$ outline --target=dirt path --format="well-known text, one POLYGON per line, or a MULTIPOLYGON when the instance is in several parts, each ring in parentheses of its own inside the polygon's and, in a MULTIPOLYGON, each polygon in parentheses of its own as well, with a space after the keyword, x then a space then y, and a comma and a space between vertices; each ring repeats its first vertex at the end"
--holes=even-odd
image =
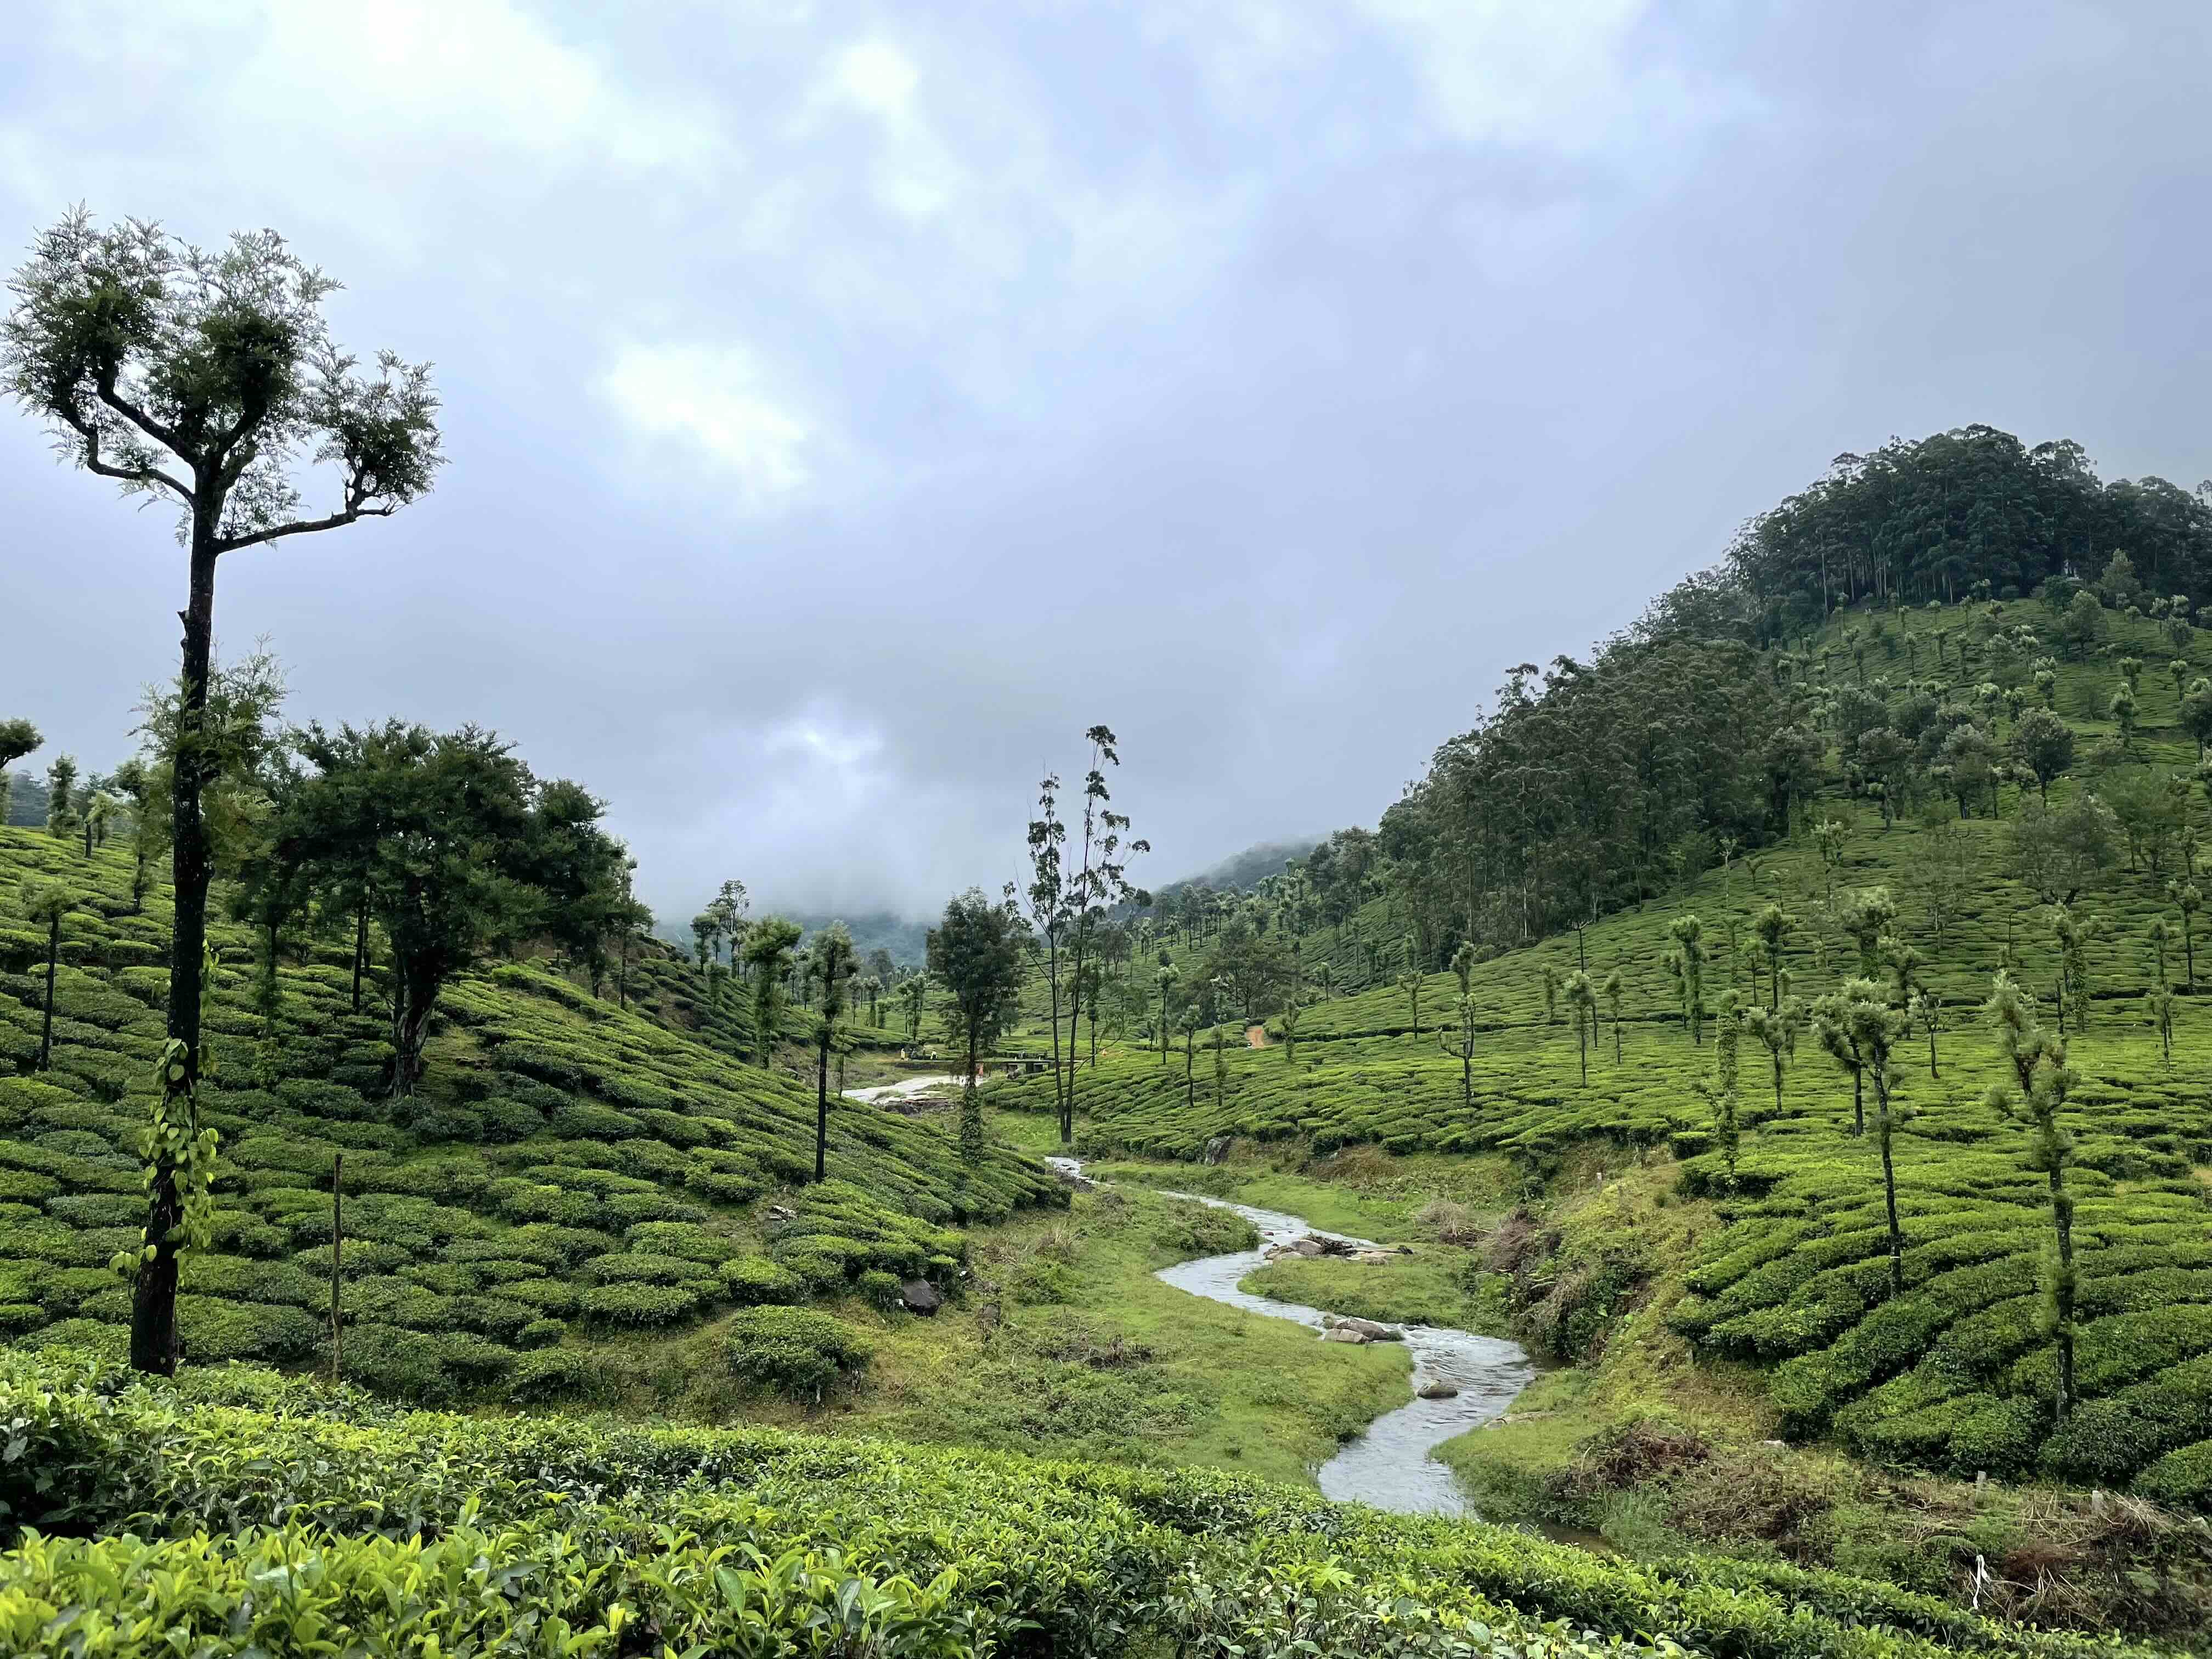
POLYGON ((1248 1026, 1245 1033, 1249 1047, 1255 1048, 1263 1048, 1270 1046, 1265 1025, 1256 1024, 1248 1026))

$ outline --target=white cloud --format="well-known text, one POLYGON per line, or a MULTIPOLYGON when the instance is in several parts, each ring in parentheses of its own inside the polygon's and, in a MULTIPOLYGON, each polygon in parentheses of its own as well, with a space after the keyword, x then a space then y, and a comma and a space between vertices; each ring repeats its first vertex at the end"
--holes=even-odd
POLYGON ((1671 127, 1685 112, 1673 77, 1629 60, 1628 40, 1650 8, 1650 0, 1550 0, 1534 5, 1521 0, 1357 0, 1359 9, 1399 42, 1429 95, 1432 116, 1451 136, 1462 141, 1534 144, 1577 154, 1617 142, 1648 139, 1652 123, 1671 127))
POLYGON ((911 58, 896 46, 879 38, 848 45, 833 56, 816 87, 811 101, 817 109, 846 110, 866 118, 878 129, 878 147, 872 171, 872 186, 879 202, 907 220, 925 220, 945 211, 967 185, 965 172, 923 112, 920 97, 921 73, 911 58))
POLYGON ((619 349, 601 383, 602 394, 641 439, 676 441, 708 458, 729 475, 740 501, 751 511, 770 508, 796 496, 811 482, 819 440, 816 424, 770 392, 754 353, 742 345, 629 344, 619 349))
POLYGON ((542 20, 507 0, 379 0, 374 4, 333 4, 325 0, 179 0, 155 25, 129 0, 94 0, 63 9, 52 26, 58 44, 82 62, 118 69, 150 92, 181 63, 222 64, 215 75, 194 75, 190 89, 235 124, 307 131, 356 152, 386 147, 434 149, 458 139, 514 154, 613 161, 622 167, 696 167, 724 147, 714 122, 697 106, 641 100, 623 88, 592 52, 564 40, 542 20))

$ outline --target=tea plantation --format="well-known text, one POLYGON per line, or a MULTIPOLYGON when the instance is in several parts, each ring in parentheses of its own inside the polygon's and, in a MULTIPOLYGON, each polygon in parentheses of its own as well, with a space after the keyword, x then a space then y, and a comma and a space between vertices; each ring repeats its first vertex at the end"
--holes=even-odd
MULTIPOLYGON (((680 1328, 738 1305, 796 1303, 885 1273, 956 1287, 967 1225, 1066 1196, 1048 1171, 1000 1149, 971 1176, 939 1127, 851 1101, 832 1110, 827 1182, 788 1202, 771 1197, 813 1170, 813 1091, 785 1073, 740 1062, 750 1038, 732 995, 714 1008, 689 965, 659 954, 633 966, 629 1010, 528 962, 505 964, 451 988, 418 1096, 397 1106, 380 1098, 388 1046, 373 981, 360 1012, 352 1002, 350 941, 285 943, 274 1031, 252 1002, 252 950, 244 930, 217 931, 221 958, 207 1012, 217 1062, 203 1113, 221 1136, 212 1247, 185 1257, 179 1312, 189 1359, 328 1366, 332 1172, 343 1157, 343 1369, 352 1381, 414 1401, 544 1395, 561 1376, 564 1338, 680 1328)), ((106 1263, 137 1241, 143 1212, 138 1146, 162 1030, 167 908, 158 885, 135 912, 127 843, 93 853, 35 831, 0 829, 0 1340, 102 1346, 119 1341, 131 1291, 106 1263), (62 878, 81 898, 63 919, 48 1070, 33 1072, 42 1036, 47 934, 23 926, 18 892, 32 876, 62 878)))
MULTIPOLYGON (((1164 1055, 1120 1046, 1077 1073, 1080 1144, 1092 1152, 1192 1160, 1226 1136, 1322 1155, 1339 1148, 1504 1156, 1539 1212, 1565 1174, 1602 1181, 1607 1167, 1672 1163, 1680 1197, 1713 1206, 1673 1322, 1701 1356, 1760 1366, 1784 1431, 1911 1469, 2124 1488, 2173 1504, 2212 1510, 2212 1012, 2204 1006, 2203 916, 2185 924, 2169 884, 2188 877, 2206 809, 2193 744, 2180 730, 2180 678, 2142 676, 2132 746, 2123 751, 2104 713, 2126 653, 2174 653, 2151 622, 2112 616, 2107 651, 2057 668, 2050 701, 2077 734, 2077 762, 2049 790, 2055 809, 2152 770, 2182 801, 2175 835, 2161 848, 2133 848, 2082 880, 2071 914, 2089 922, 2064 1031, 2075 1079, 2058 1118, 2071 1150, 2078 1402, 2062 1425, 2054 1411, 2055 1352, 2041 1310, 2052 1223, 2047 1178, 2028 1163, 2032 1131, 1990 1097, 2011 1076, 1983 1009, 2001 967, 2038 999, 2043 1024, 2055 1030, 2062 957, 2050 907, 2027 878, 2013 837, 2036 783, 2004 781, 1996 817, 1958 817, 1947 803, 1889 822, 1834 769, 1794 837, 1710 868, 1666 896, 1477 964, 1470 983, 1477 1032, 1468 1073, 1437 1034, 1457 1016, 1455 976, 1432 973, 1412 988, 1359 966, 1358 939, 1401 950, 1407 923, 1389 898, 1299 942, 1350 991, 1304 1009, 1291 1047, 1246 1048, 1238 1021, 1216 1058, 1211 1030, 1164 1055), (1740 1151, 1730 1168, 1709 1098, 1722 994, 1765 1007, 1778 964, 1790 991, 1809 1000, 1862 970, 1861 945, 1846 926, 1856 896, 1878 888, 1895 907, 1885 933, 1915 949, 1936 1024, 1899 1043, 1894 1164, 1904 1286, 1893 1293, 1883 1176, 1875 1135, 1856 1133, 1853 1082, 1806 1030, 1775 1055, 1747 1030, 1740 1040, 1740 1151), (1667 962, 1672 923, 1694 915, 1703 926, 1705 1018, 1695 1042, 1667 962), (1579 1039, 1558 981, 1583 965, 1598 982, 1617 970, 1623 990, 1579 1039), (1795 923, 1775 960, 1760 954, 1752 921, 1771 902, 1795 923), (2145 994, 2163 980, 2176 989, 2169 1054, 2145 994), (2172 930, 2161 964, 2153 926, 2172 930), (1813 826, 1841 825, 1824 849, 1813 826)), ((1644 1303, 1669 1267, 1632 1235, 1522 1267, 1522 1293, 1576 1339, 1555 1350, 1572 1359, 1601 1351, 1603 1326, 1644 1303)), ((1933 630, 1969 627, 1963 608, 1879 617, 1888 644, 1862 653, 1875 696, 1899 699, 1935 684, 1933 630)), ((1852 651, 1833 647, 1870 621, 1846 617, 1828 635, 1831 684, 1852 683, 1852 651)), ((1006 1085, 1000 1103, 1049 1110, 1049 1079, 1006 1085)), ((1169 953, 1184 969, 1204 952, 1175 939, 1169 953)), ((2201 629, 2186 648, 2192 672, 2209 660, 2201 629)))
POLYGON ((56 1351, 0 1356, 0 1413, 11 1433, 0 1477, 0 1642, 19 1653, 224 1656, 318 1651, 584 1655, 693 1653, 908 1656, 1315 1653, 1448 1656, 1711 1653, 1757 1659, 1908 1659, 1948 1653, 2028 1654, 2061 1659, 2144 1652, 2113 1639, 2036 1632, 1870 1583, 1777 1565, 1636 1566, 1481 1524, 1401 1519, 1234 1476, 942 1453, 754 1431, 646 1429, 556 1417, 503 1420, 401 1412, 350 1389, 336 1392, 248 1367, 198 1368, 159 1382, 56 1351))

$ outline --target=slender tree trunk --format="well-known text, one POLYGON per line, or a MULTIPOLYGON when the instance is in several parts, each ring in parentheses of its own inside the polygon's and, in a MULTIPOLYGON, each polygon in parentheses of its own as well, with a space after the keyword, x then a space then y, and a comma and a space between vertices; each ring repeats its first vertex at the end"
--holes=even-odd
MULTIPOLYGON (((178 1048, 162 1074, 165 1109, 197 1121, 194 1104, 201 1064, 203 969, 210 872, 201 796, 208 777, 204 731, 210 672, 216 552, 215 539, 220 502, 195 503, 190 537, 190 589, 183 624, 179 720, 173 782, 172 866, 174 901, 167 1038, 178 1048)), ((152 1252, 138 1266, 133 1291, 130 1362, 139 1371, 173 1376, 179 1358, 176 1313, 178 1243, 174 1235, 183 1212, 174 1161, 158 1155, 150 1174, 145 1239, 152 1252)))
POLYGON ((1893 1132, 1887 1091, 1877 1079, 1877 1089, 1881 1097, 1881 1121, 1879 1139, 1884 1178, 1892 1284, 1893 1294, 1902 1295, 1904 1290, 1901 1229, 1899 1224, 1893 1154, 1893 1132))
POLYGON ((2068 1418, 2075 1397, 2075 1364, 2074 1324, 2074 1255, 2071 1235, 2071 1200, 2065 1190, 2063 1169, 2054 1168, 2048 1174, 2060 1269, 2053 1290, 2056 1315, 2058 1368, 2055 1416, 2062 1424, 2068 1418))
POLYGON ((44 1004, 38 1070, 44 1072, 50 1069, 52 1022, 55 1000, 60 926, 60 918, 57 915, 49 923, 49 956, 46 966, 44 1004))
POLYGON ((1065 1081, 1062 1072, 1059 1018, 1060 1002, 1060 983, 1057 964, 1057 927, 1047 934, 1049 1011, 1048 1021, 1053 1042, 1052 1059, 1056 1114, 1063 1148, 1072 1145, 1072 1117, 1066 1108, 1065 1081))
POLYGON ((1853 1073, 1855 1125, 1853 1133, 1855 1136, 1863 1137, 1865 1132, 1865 1124, 1863 1097, 1863 1075, 1862 1069, 1855 1069, 1853 1073))
POLYGON ((390 1093, 392 1098, 410 1098, 423 1072, 422 1050, 435 999, 435 989, 419 987, 403 964, 395 961, 392 1024, 393 1074, 390 1093))
MULTIPOLYGON (((1073 1121, 1075 1114, 1076 1078, 1080 1046, 1079 1022, 1083 1002, 1082 993, 1087 939, 1087 918, 1078 921, 1072 957, 1067 1019, 1066 1085, 1061 1105, 1061 1139, 1063 1146, 1072 1146, 1073 1121)), ((1088 835, 1086 831, 1085 878, 1088 872, 1088 835)))
POLYGON ((977 1035, 973 1021, 969 1022, 966 1069, 959 1128, 959 1143, 963 1162, 972 1168, 981 1166, 983 1155, 983 1139, 980 1104, 977 1093, 977 1035))
POLYGON ((828 1109, 827 1079, 831 1037, 830 1023, 825 1017, 818 1049, 817 1074, 817 1114, 814 1179, 817 1184, 826 1180, 826 1146, 828 1109))
POLYGON ((365 893, 357 908, 352 969, 351 1006, 353 1012, 357 1014, 361 1012, 363 978, 368 947, 368 901, 365 893))
POLYGON ((341 1261, 343 1237, 342 1189, 343 1154, 333 1155, 331 1224, 332 1230, 330 1291, 330 1316, 333 1355, 331 1382, 334 1389, 343 1382, 341 1261))
POLYGON ((1930 1080, 1936 1079, 1939 1075, 1937 1066, 1937 1045, 1936 1027, 1931 1023, 1928 1031, 1929 1052, 1930 1080))

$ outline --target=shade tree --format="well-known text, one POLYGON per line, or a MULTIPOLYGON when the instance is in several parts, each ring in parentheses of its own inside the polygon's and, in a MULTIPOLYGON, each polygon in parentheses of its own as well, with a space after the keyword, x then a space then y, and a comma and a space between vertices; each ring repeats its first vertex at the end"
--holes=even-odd
POLYGON ((2072 727, 2048 709, 2027 709, 2015 720, 2011 741, 2015 755, 2034 776, 2040 799, 2047 806, 2049 785, 2072 768, 2075 756, 2075 736, 2072 727))
POLYGON ((929 971, 947 988, 946 1021, 950 1037, 964 1048, 963 1086, 959 1129, 961 1156, 969 1169, 979 1167, 984 1158, 984 1136, 977 1074, 981 1054, 996 1044, 1018 1015, 1027 928, 1012 898, 995 903, 973 887, 948 902, 940 921, 926 937, 929 971))
MULTIPOLYGON (((1087 729, 1083 736, 1089 750, 1079 826, 1063 831, 1063 840, 1072 840, 1079 854, 1073 871, 1057 891, 1061 916, 1067 929, 1073 975, 1068 1013, 1066 1085, 1060 1100, 1061 1145, 1072 1144, 1076 1088, 1074 1060, 1079 1018, 1085 998, 1085 967, 1096 953, 1096 937, 1115 908, 1127 903, 1149 908, 1151 897, 1127 879, 1127 860, 1150 850, 1143 838, 1130 838, 1131 819, 1111 807, 1105 769, 1119 766, 1118 741, 1110 728, 1100 723, 1087 729)), ((1055 1032, 1055 1066, 1059 1044, 1055 1032)))
POLYGON ((1857 946, 1860 975, 1871 980, 1880 975, 1883 969, 1881 942, 1897 917, 1897 906, 1887 885, 1854 890, 1837 909, 1837 923, 1857 946))
POLYGON ((405 1099, 422 1077, 423 1042, 443 988, 504 939, 570 933, 619 902, 629 860, 620 845, 599 825, 603 805, 572 783, 539 780, 496 734, 471 726, 445 734, 397 720, 361 728, 310 724, 295 736, 301 775, 277 802, 268 835, 242 873, 250 891, 290 881, 310 891, 327 883, 361 891, 392 952, 391 1096, 405 1099))
POLYGON ((2015 816, 2008 830, 2008 848, 2014 873, 2045 903, 2070 903, 2119 863, 2120 828, 2113 810, 2095 794, 2085 792, 2058 807, 2048 809, 2033 802, 2015 816))
POLYGON ((2075 911, 2063 902, 2051 906, 2048 924, 2060 954, 2059 995, 2057 1011, 2059 1030, 2063 1031, 2068 1012, 2071 1010, 2076 1032, 2086 1030, 2090 998, 2088 945, 2103 933, 2102 919, 2075 911))
POLYGON ((839 1023, 847 1009, 849 983, 857 973, 856 954, 851 936, 842 921, 833 921, 813 938, 809 954, 808 975, 818 990, 815 1027, 817 1104, 814 1179, 818 1183, 825 1180, 830 1056, 839 1036, 839 1023))
MULTIPOLYGON (((209 252, 141 220, 102 228, 81 208, 40 234, 9 284, 15 302, 0 329, 0 385, 48 429, 64 459, 134 495, 173 507, 188 565, 170 838, 174 906, 167 1025, 174 1058, 162 1066, 165 1115, 191 1121, 201 1061, 201 1004, 211 862, 199 804, 208 764, 203 721, 210 678, 217 562, 228 554, 391 514, 428 491, 441 458, 428 368, 384 352, 369 369, 332 343, 322 308, 337 283, 297 258, 273 230, 237 234, 222 250, 209 252), (296 478, 316 465, 336 473, 336 498, 327 512, 305 510, 296 478)), ((173 1162, 157 1159, 150 1180, 147 1255, 134 1293, 131 1362, 139 1370, 169 1374, 177 1364, 174 1251, 167 1237, 183 1216, 173 1162)))
POLYGON ((0 828, 4 828, 8 820, 12 767, 42 746, 44 738, 34 725, 25 718, 0 719, 0 828))
POLYGON ((1721 992, 1716 1007, 1716 1036, 1711 1075, 1696 1085, 1711 1108, 1713 1139, 1725 1163, 1730 1190, 1735 1187, 1741 1139, 1739 1113, 1739 1037, 1742 1027, 1737 992, 1732 988, 1721 992))
POLYGON ((1598 1014, 1597 997, 1588 972, 1579 969, 1566 975, 1561 989, 1577 1039, 1581 1082, 1588 1084, 1588 1050, 1595 1034, 1598 1014))
MULTIPOLYGON (((753 983, 754 1060, 763 1070, 770 1065, 774 1042, 778 1033, 781 1010, 787 994, 785 981, 794 968, 794 955, 804 931, 795 922, 779 915, 765 915, 748 930, 743 956, 753 983)), ((918 1004, 915 1017, 919 1019, 918 1004)))
POLYGON ((1783 951, 1789 939, 1797 926, 1797 918, 1778 903, 1770 902, 1761 908, 1753 919, 1752 932, 1770 977, 1769 1009, 1779 1006, 1783 951))
POLYGON ((1893 1049, 1909 1031, 1909 1014, 1891 1004, 1878 984, 1866 978, 1847 980, 1838 993, 1817 1000, 1813 1020, 1824 1048, 1853 1077, 1856 1134, 1865 1133, 1862 1085, 1871 1083, 1875 1097, 1873 1124, 1881 1166, 1893 1293, 1903 1292, 1903 1243, 1898 1207, 1894 1153, 1895 1132, 1909 1116, 1899 1097, 1902 1076, 1893 1061, 1893 1049))
POLYGON ((35 1069, 43 1073, 51 1067, 52 1030, 62 923, 64 917, 82 903, 82 895, 64 880, 30 878, 21 884, 18 903, 26 920, 46 933, 46 956, 39 1049, 35 1069))
POLYGON ((74 757, 65 754, 58 757, 49 764, 45 780, 46 787, 46 828, 50 835, 64 840, 76 835, 78 825, 75 790, 80 772, 74 757))
POLYGON ((1675 942, 1664 957, 1665 969, 1676 984, 1685 1021, 1691 1028, 1694 1046, 1701 1044, 1705 1009, 1704 996, 1704 974, 1706 959, 1701 921, 1693 915, 1675 919, 1668 927, 1668 936, 1675 942))
POLYGON ((1798 1038, 1808 1023, 1808 1015, 1801 1000, 1783 994, 1772 1007, 1762 1008, 1754 1005, 1742 1012, 1743 1028, 1767 1051, 1777 1113, 1782 1109, 1784 1085, 1787 1069, 1794 1062, 1798 1038))
POLYGON ((2193 882, 2173 881, 2168 884, 2168 894, 2181 918, 2181 935, 2185 951, 2185 988, 2193 990, 2194 980, 2193 953, 2193 917, 2203 906, 2203 894, 2193 882))
POLYGON ((2075 1204, 2066 1177, 2075 1151, 2073 1138, 2059 1118, 2078 1076, 2069 1065, 2063 1034, 2045 1029, 2037 1019, 2033 1000, 2007 974, 1997 973, 1985 1011, 2010 1076, 1989 1089, 1990 1103, 2029 1130, 2025 1159, 2030 1170, 2045 1177, 2053 1247, 2043 1267, 2039 1327, 2055 1348, 2054 1416, 2063 1425, 2076 1400, 2075 1310, 2077 1287, 2072 1231, 2075 1204))
POLYGON ((1397 988, 1407 995, 1413 1036, 1417 1041, 1420 1034, 1420 1000, 1425 976, 1416 969, 1400 974, 1396 981, 1397 988))
POLYGON ((1621 1024, 1626 989, 1624 975, 1617 965, 1608 974, 1601 988, 1605 997, 1614 1041, 1616 1066, 1621 1060, 1621 1024))

